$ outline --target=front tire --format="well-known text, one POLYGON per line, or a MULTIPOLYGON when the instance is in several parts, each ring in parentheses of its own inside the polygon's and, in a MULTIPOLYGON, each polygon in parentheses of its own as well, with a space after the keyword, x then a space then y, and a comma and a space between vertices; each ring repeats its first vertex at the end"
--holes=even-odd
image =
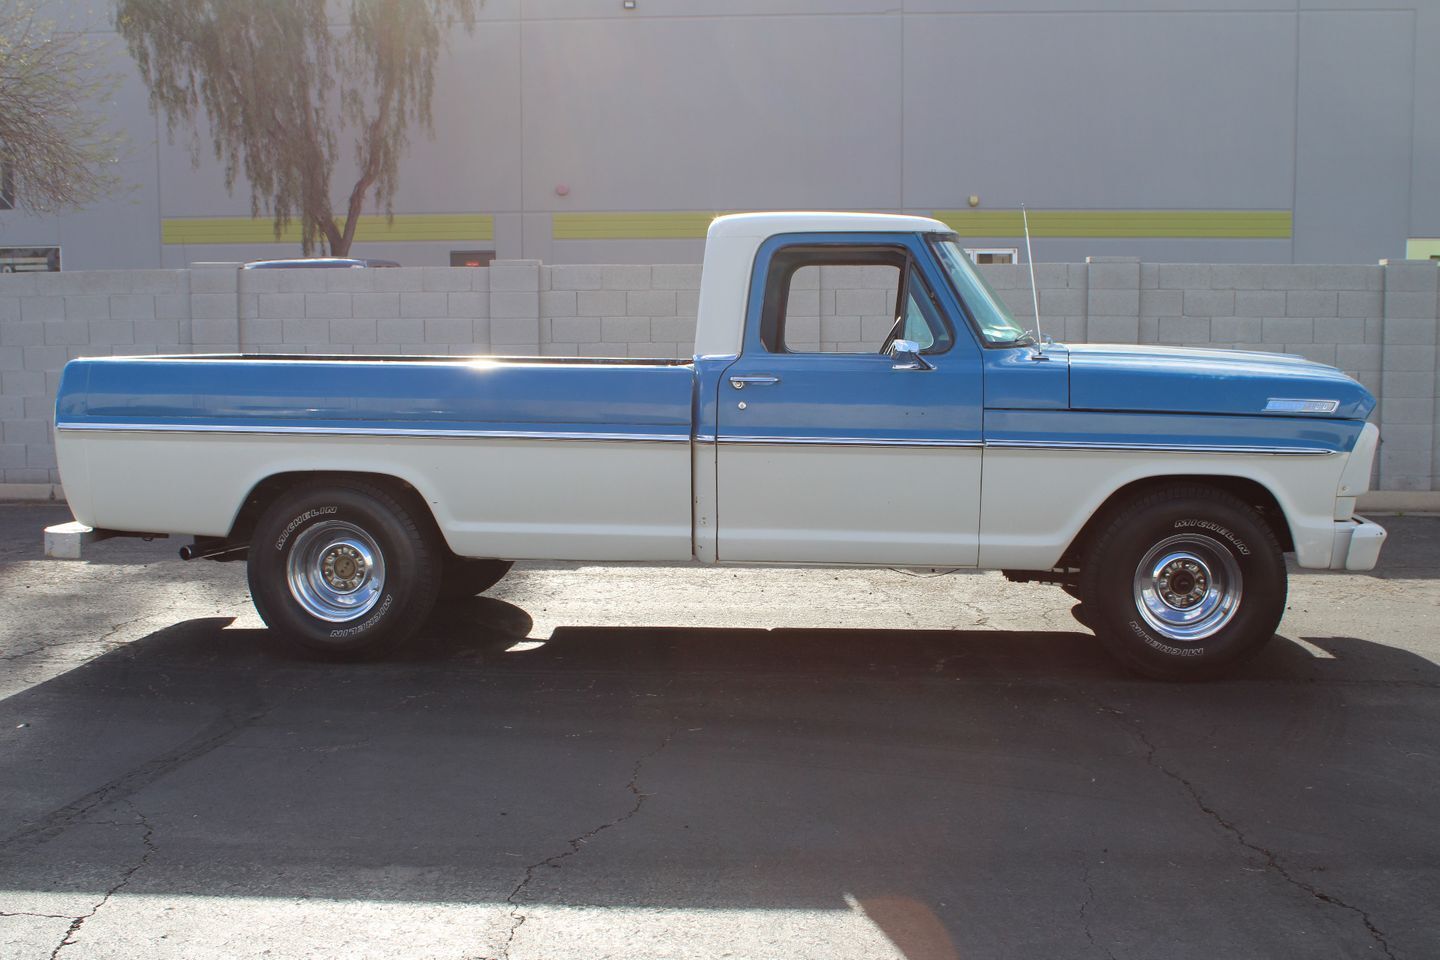
POLYGON ((264 512, 252 535, 247 574, 253 602, 262 619, 275 632, 311 650, 336 658, 357 659, 398 647, 413 636, 434 606, 439 583, 439 558, 426 529, 402 503, 380 486, 359 480, 304 484, 289 490, 264 512))
POLYGON ((1256 652, 1273 636, 1284 612, 1287 584, 1283 554, 1273 531, 1254 509, 1229 493, 1200 485, 1157 489, 1108 519, 1085 553, 1080 587, 1087 618, 1106 649, 1129 669, 1152 678, 1167 680, 1211 679, 1229 671, 1256 652))

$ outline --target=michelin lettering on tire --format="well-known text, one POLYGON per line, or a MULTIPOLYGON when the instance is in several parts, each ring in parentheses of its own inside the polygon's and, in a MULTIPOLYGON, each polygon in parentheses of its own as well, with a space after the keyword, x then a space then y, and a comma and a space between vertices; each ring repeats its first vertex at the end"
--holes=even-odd
POLYGON ((276 551, 283 550, 290 535, 303 523, 318 516, 334 514, 338 512, 338 506, 328 505, 309 510, 292 520, 282 532, 275 544, 276 551))
POLYGON ((1181 519, 1174 522, 1174 529, 1181 529, 1187 527, 1194 527, 1207 530, 1218 534, 1229 540, 1239 553, 1244 556, 1249 556, 1251 552, 1246 543, 1227 528, 1212 521, 1193 519, 1181 519))
POLYGON ((370 628, 380 621, 392 604, 394 596, 387 594, 383 602, 375 612, 363 622, 355 626, 343 629, 332 630, 329 635, 331 638, 340 639, 356 635, 370 628))

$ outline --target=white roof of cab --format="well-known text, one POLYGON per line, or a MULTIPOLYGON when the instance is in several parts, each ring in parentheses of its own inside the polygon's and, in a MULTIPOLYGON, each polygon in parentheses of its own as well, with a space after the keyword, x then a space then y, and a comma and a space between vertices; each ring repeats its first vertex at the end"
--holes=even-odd
POLYGON ((777 234, 797 232, 858 231, 889 232, 951 232, 952 228, 938 220, 922 217, 887 214, 832 212, 768 212, 725 215, 716 218, 709 227, 707 237, 740 237, 763 238, 777 234))

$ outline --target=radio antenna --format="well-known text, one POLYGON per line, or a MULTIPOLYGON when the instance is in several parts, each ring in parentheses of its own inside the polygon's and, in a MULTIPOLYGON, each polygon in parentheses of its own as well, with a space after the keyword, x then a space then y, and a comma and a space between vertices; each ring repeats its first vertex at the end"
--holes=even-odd
POLYGON ((1036 285, 1035 271, 1028 220, 1028 213, 1024 204, 1022 202, 1022 219, 1025 236, 1027 258, 1036 323, 1035 329, 1037 342, 1036 347, 1038 352, 1043 353, 1044 343, 1038 299, 1038 289, 1036 285))

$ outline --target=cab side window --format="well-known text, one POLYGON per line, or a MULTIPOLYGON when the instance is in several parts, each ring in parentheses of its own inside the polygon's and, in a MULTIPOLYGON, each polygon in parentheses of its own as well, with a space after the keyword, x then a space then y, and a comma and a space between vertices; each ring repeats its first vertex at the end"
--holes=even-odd
POLYGON ((923 352, 944 352, 952 340, 931 293, 903 247, 790 246, 775 253, 770 262, 761 321, 761 338, 767 350, 778 353, 878 354, 886 351, 896 338, 919 342, 923 352))

